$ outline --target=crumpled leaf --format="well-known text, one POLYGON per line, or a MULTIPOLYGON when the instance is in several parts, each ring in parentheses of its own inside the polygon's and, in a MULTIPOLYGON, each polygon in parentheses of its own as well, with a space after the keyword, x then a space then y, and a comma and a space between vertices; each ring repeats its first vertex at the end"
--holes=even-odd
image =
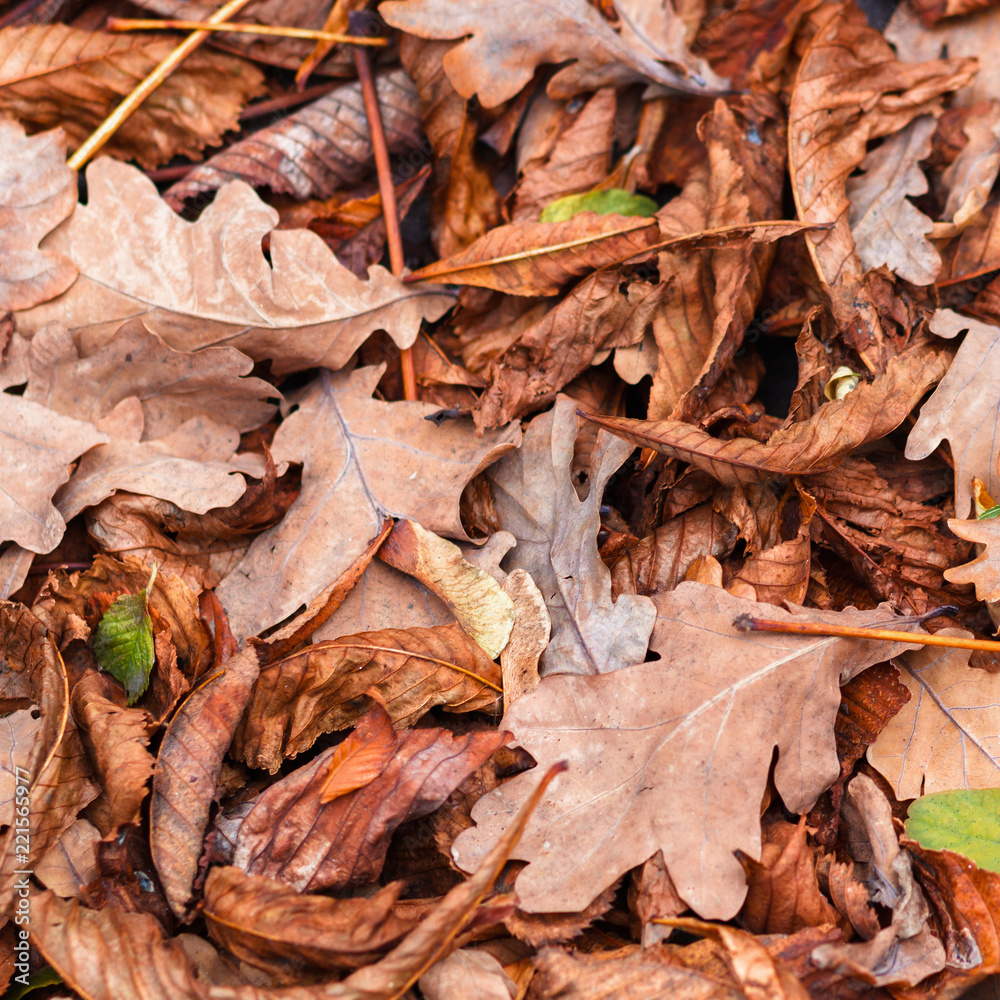
POLYGON ((520 441, 520 430, 515 426, 474 439, 463 421, 450 421, 438 427, 423 418, 439 409, 431 404, 404 402, 386 403, 370 399, 384 368, 363 368, 351 373, 323 373, 296 398, 298 408, 278 429, 271 449, 275 461, 303 462, 303 490, 282 522, 255 538, 246 555, 219 586, 216 593, 228 613, 233 634, 239 638, 259 633, 307 603, 353 561, 381 526, 383 516, 409 517, 432 531, 466 539, 459 516, 459 495, 468 481, 520 441))
MULTIPOLYGON (((760 854, 759 806, 776 747, 775 785, 787 809, 805 812, 839 774, 833 731, 841 682, 902 648, 878 642, 738 632, 731 622, 741 613, 755 614, 759 606, 703 584, 685 583, 654 599, 659 613, 650 646, 664 658, 595 676, 550 675, 512 706, 504 720, 516 743, 529 751, 542 768, 555 756, 571 765, 531 822, 514 856, 531 862, 515 883, 521 907, 531 912, 578 910, 621 874, 661 850, 680 897, 706 919, 729 919, 739 910, 746 892, 745 876, 732 851, 760 854), (702 680, 706 659, 714 665, 709 685, 702 680)), ((536 780, 531 772, 516 776, 472 810, 478 827, 459 836, 452 858, 464 869, 474 865, 536 780)), ((868 612, 769 611, 769 617, 866 624, 885 620, 887 608, 868 612)))
POLYGON ((951 339, 965 331, 965 337, 951 364, 931 398, 924 404, 907 440, 905 456, 913 461, 928 456, 946 439, 950 442, 955 468, 954 485, 956 518, 969 516, 973 477, 981 478, 990 494, 1000 494, 1000 474, 997 467, 1000 451, 997 447, 997 432, 1000 427, 1000 396, 995 389, 1000 374, 1000 327, 965 317, 949 309, 938 309, 933 316, 929 327, 936 335, 951 339))
POLYGON ((108 436, 89 423, 58 414, 40 405, 6 393, 0 394, 0 472, 4 485, 0 498, 1 540, 11 539, 24 548, 39 553, 51 551, 58 543, 65 529, 65 520, 50 498, 70 477, 70 463, 93 447, 108 441, 108 436))
POLYGON ((139 319, 127 322, 96 352, 83 359, 67 330, 57 323, 45 326, 32 337, 28 347, 28 383, 24 397, 65 415, 97 422, 126 397, 138 396, 143 409, 143 437, 148 440, 164 437, 195 416, 206 416, 244 432, 265 424, 275 412, 274 404, 266 401, 281 398, 277 389, 261 379, 248 377, 254 363, 239 351, 228 347, 207 348, 192 355, 171 349, 160 337, 148 331, 139 319))
MULTIPOLYGON (((1000 787, 1000 707, 997 703, 995 675, 968 665, 970 650, 927 648, 899 657, 900 678, 912 697, 888 723, 868 751, 869 762, 888 780, 900 801, 927 793, 959 789, 1000 787)), ((947 628, 943 633, 968 637, 969 633, 947 628)))
POLYGON ((276 772, 286 757, 294 757, 311 747, 320 735, 352 726, 369 706, 364 694, 374 687, 398 730, 411 725, 436 704, 454 713, 488 709, 497 702, 501 674, 488 655, 465 635, 457 623, 433 628, 389 629, 320 642, 264 667, 255 681, 245 713, 235 733, 232 755, 253 767, 276 772))
POLYGON ((630 454, 631 448, 609 436, 599 438, 593 454, 587 500, 580 501, 570 477, 577 426, 574 400, 560 396, 553 410, 532 420, 520 449, 487 470, 501 527, 517 537, 517 545, 504 561, 508 570, 526 569, 543 595, 552 621, 552 639, 541 658, 541 673, 565 672, 591 674, 613 671, 643 659, 656 611, 647 598, 628 594, 612 601, 609 571, 599 557, 596 538, 600 523, 599 507, 606 482, 630 454))
POLYGON ((655 82, 698 94, 723 84, 706 65, 688 55, 683 40, 683 28, 671 9, 648 13, 652 24, 641 24, 641 8, 632 5, 640 23, 627 19, 619 35, 586 0, 545 0, 544 4, 515 0, 502 8, 453 0, 410 0, 380 4, 379 12, 391 26, 423 38, 467 38, 445 56, 444 67, 456 90, 466 99, 476 94, 484 107, 492 108, 513 97, 529 83, 538 65, 573 60, 550 79, 547 89, 550 97, 570 97, 579 92, 636 82, 655 82), (702 79, 691 79, 692 72, 702 79))
POLYGON ((931 385, 941 380, 947 370, 947 356, 932 348, 916 348, 890 359, 885 374, 870 383, 864 383, 843 399, 825 403, 812 418, 779 428, 764 444, 749 437, 715 438, 696 425, 676 420, 643 421, 625 418, 590 415, 586 418, 640 447, 650 448, 690 463, 715 477, 724 486, 737 486, 766 481, 776 476, 805 475, 832 469, 860 444, 881 438, 900 424, 931 385))
MULTIPOLYGON (((373 157, 360 84, 352 81, 214 154, 166 191, 164 199, 177 208, 187 199, 219 188, 230 181, 239 180, 302 200, 309 198, 329 198, 336 190, 354 185, 373 167, 373 157)), ((404 71, 397 69, 376 77, 376 87, 389 153, 402 154, 420 146, 422 137, 416 91, 404 71)))
POLYGON ((55 131, 27 138, 18 123, 0 119, 0 191, 4 191, 0 214, 0 310, 27 309, 64 291, 75 279, 77 270, 63 255, 38 248, 39 241, 72 212, 77 200, 75 174, 65 165, 65 135, 55 131))
POLYGON ((479 732, 458 736, 439 728, 419 728, 405 733, 385 771, 367 785, 324 805, 321 794, 336 747, 330 749, 264 790, 240 826, 233 863, 247 873, 279 879, 302 892, 344 887, 373 881, 380 873, 391 834, 401 823, 429 814, 438 808, 457 786, 509 738, 506 732, 479 732))
POLYGON ((882 324, 869 291, 862 285, 863 267, 850 230, 847 179, 864 162, 868 141, 895 133, 917 117, 938 110, 942 95, 968 84, 976 69, 970 60, 936 60, 912 65, 899 60, 879 31, 869 27, 864 15, 852 1, 813 14, 820 23, 798 70, 789 108, 789 167, 799 218, 804 222, 836 222, 835 229, 820 235, 807 234, 806 240, 839 328, 856 332, 861 351, 875 350, 874 362, 881 371, 882 324))
POLYGON ((949 850, 968 858, 981 868, 994 872, 1000 872, 1000 828, 996 819, 1000 811, 1000 788, 967 790, 963 789, 924 794, 909 806, 905 828, 907 836, 927 849, 938 851, 949 850))
MULTIPOLYGON (((62 126, 74 147, 80 144, 141 81, 178 45, 172 34, 92 32, 57 23, 0 29, 0 108, 36 129, 62 126)), ((237 57, 196 50, 180 64, 110 137, 104 151, 124 159, 134 159, 149 169, 180 155, 197 158, 203 146, 218 144, 227 130, 237 127, 239 113, 248 101, 263 92, 263 76, 255 66, 237 57)))
POLYGON ((484 649, 491 660, 499 656, 509 640, 514 622, 514 607, 511 599, 490 575, 464 560, 457 545, 430 532, 414 521, 400 520, 379 549, 378 557, 395 568, 416 578, 444 602, 468 636, 484 649))
POLYGON ((451 305, 451 298, 433 286, 405 286, 381 267, 374 268, 368 281, 361 281, 340 264, 317 235, 303 230, 276 230, 270 235, 270 263, 261 250, 261 238, 276 226, 279 214, 240 181, 224 186, 194 224, 183 221, 157 194, 154 184, 134 168, 103 157, 87 168, 89 200, 47 239, 47 248, 65 254, 81 272, 69 290, 49 303, 17 314, 17 329, 30 333, 56 319, 75 334, 82 354, 89 355, 110 340, 124 321, 136 317, 174 349, 190 352, 225 342, 255 359, 272 358, 277 374, 318 365, 340 368, 371 331, 387 329, 401 346, 413 344, 421 319, 436 319, 451 305))

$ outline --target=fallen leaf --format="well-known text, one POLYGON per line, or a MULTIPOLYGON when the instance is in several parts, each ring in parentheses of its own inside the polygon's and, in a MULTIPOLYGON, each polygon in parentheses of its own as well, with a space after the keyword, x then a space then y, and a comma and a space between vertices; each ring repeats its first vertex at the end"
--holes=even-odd
POLYGON ((368 785, 383 773, 395 754, 399 742, 392 725, 392 720, 384 708, 376 702, 370 711, 360 718, 355 729, 344 741, 337 745, 329 759, 326 780, 320 791, 320 802, 324 805, 341 796, 368 785))
POLYGON ((149 440, 165 437, 193 417, 206 416, 244 433, 267 422, 275 412, 273 401, 281 398, 277 390, 264 380, 248 377, 254 363, 239 351, 226 347, 208 348, 193 354, 173 350, 158 336, 148 331, 139 319, 124 323, 109 341, 89 357, 81 358, 70 334, 57 323, 45 326, 33 336, 28 347, 28 384, 23 397, 62 414, 97 423, 125 398, 135 396, 141 401, 143 413, 143 438, 149 440))
MULTIPOLYGON (((912 696, 884 728, 868 751, 869 762, 887 779, 900 800, 928 793, 957 789, 1000 787, 1000 708, 996 703, 994 674, 968 666, 969 650, 943 650, 930 647, 899 658, 900 679, 912 696)), ((943 634, 969 636, 967 632, 947 628, 943 634)))
POLYGON ((995 444, 997 428, 1000 424, 1000 400, 992 387, 1000 370, 1000 353, 995 353, 1000 341, 1000 327, 962 316, 949 309, 938 309, 933 315, 929 329, 938 336, 951 339, 964 332, 965 336, 954 359, 931 398, 921 406, 920 414, 907 439, 906 457, 912 460, 928 457, 946 438, 950 444, 955 466, 954 486, 956 517, 968 517, 972 495, 972 478, 977 477, 985 483, 987 491, 1000 494, 1000 474, 997 469, 998 453, 995 444))
POLYGON ((92 880, 96 872, 95 846, 100 840, 100 833, 94 825, 82 817, 69 826, 43 857, 33 863, 34 874, 44 886, 64 898, 71 898, 79 895, 82 887, 92 880))
MULTIPOLYGON (((521 907, 529 911, 579 910, 619 875, 661 850, 680 897, 705 918, 729 919, 739 910, 747 890, 743 870, 730 852, 738 848, 753 857, 760 852, 758 808, 776 747, 779 753, 773 779, 787 809, 805 812, 839 774, 833 732, 841 682, 895 652, 879 642, 738 632, 731 623, 741 613, 755 614, 759 606, 703 584, 685 583, 654 599, 659 613, 650 646, 664 658, 595 676, 546 676, 534 693, 522 697, 506 715, 503 723, 542 766, 553 756, 568 760, 571 770, 557 781, 514 855, 531 862, 516 882, 521 907), (644 791, 669 786, 671 795, 655 805, 644 791), (702 676, 706 655, 714 665, 709 685, 702 676)), ((472 865, 535 781, 530 773, 513 778, 472 810, 478 827, 458 837, 452 855, 464 869, 472 865)), ((809 619, 867 624, 885 620, 885 607, 881 611, 803 612, 809 619)), ((792 621, 800 616, 769 608, 769 617, 792 621)))
POLYGON ((942 183, 947 185, 948 195, 942 214, 945 219, 950 219, 958 227, 963 229, 971 223, 986 205, 1000 166, 1000 104, 992 102, 983 106, 971 109, 963 124, 962 131, 968 142, 953 162, 942 174, 942 183))
POLYGON ((507 644, 514 624, 514 604, 493 577, 464 560, 457 545, 430 532, 414 521, 404 519, 397 523, 378 551, 378 557, 395 568, 416 578, 443 601, 468 636, 484 649, 491 661, 499 656, 507 644))
MULTIPOLYGON (((57 23, 0 29, 0 107, 34 129, 62 126, 74 147, 79 145, 112 111, 178 44, 169 34, 92 32, 57 23)), ((202 147, 220 143, 224 132, 237 126, 239 112, 250 99, 263 93, 263 76, 255 66, 239 58, 201 50, 191 53, 109 138, 104 150, 123 159, 135 159, 149 169, 180 155, 197 158, 202 147)))
POLYGON ((916 349, 889 359, 885 374, 870 383, 864 383, 844 398, 824 404, 813 418, 780 428, 764 443, 748 437, 735 437, 728 440, 717 439, 693 424, 675 420, 643 421, 619 417, 587 416, 590 420, 638 446, 653 449, 688 462, 712 475, 725 487, 766 481, 779 475, 808 475, 835 467, 859 445, 885 436, 902 422, 924 393, 946 374, 947 357, 933 349, 916 349))
POLYGON ((551 622, 543 596, 529 574, 524 569, 515 569, 505 579, 503 588, 514 603, 515 619, 509 642, 500 654, 503 681, 504 711, 522 695, 535 689, 539 681, 539 660, 547 647, 551 633, 551 622))
MULTIPOLYGON (((719 86, 722 82, 685 52, 682 40, 669 51, 656 47, 628 23, 620 36, 585 0, 548 0, 543 4, 512 2, 500 12, 475 4, 463 4, 450 0, 410 0, 406 3, 388 2, 379 5, 380 14, 393 27, 423 38, 467 38, 445 56, 444 67, 456 90, 467 99, 476 94, 484 107, 492 108, 515 96, 530 80, 539 64, 573 61, 550 77, 547 87, 550 97, 570 97, 579 92, 637 82, 655 82, 689 92, 704 92, 707 86, 719 86), (698 83, 688 77, 692 69, 702 78, 698 83)), ((669 20, 673 11, 665 11, 660 16, 669 20)))
POLYGON ((648 196, 634 193, 622 188, 605 188, 581 194, 568 195, 547 205, 540 215, 540 222, 564 222, 584 212, 593 212, 600 216, 609 215, 618 215, 628 217, 639 216, 650 217, 655 215, 658 207, 656 202, 648 196))
MULTIPOLYGON (((335 191, 357 184, 372 167, 374 161, 360 83, 347 83, 272 124, 214 154, 204 164, 198 165, 166 192, 164 198, 171 206, 180 207, 187 199, 216 190, 235 179, 300 198, 329 198, 335 191)), ((377 77, 376 86, 389 152, 403 154, 422 145, 417 94, 404 71, 397 69, 377 77)), ((190 16, 185 9, 180 16, 190 16)))
POLYGON ((866 156, 859 166, 861 176, 849 176, 846 182, 846 194, 850 204, 848 218, 851 234, 864 271, 886 265, 898 276, 915 285, 928 285, 934 281, 941 267, 940 255, 928 238, 934 227, 933 221, 921 212, 908 198, 925 194, 930 189, 918 162, 930 156, 932 139, 937 125, 934 117, 927 115, 917 118, 866 156))
POLYGON ((655 612, 648 598, 626 594, 612 601, 609 572, 598 555, 597 538, 600 522, 599 504, 607 481, 632 451, 630 447, 608 436, 599 439, 592 458, 587 499, 580 501, 570 474, 577 425, 573 400, 561 396, 552 411, 535 418, 529 425, 521 448, 487 470, 501 527, 517 537, 517 545, 505 560, 508 570, 526 569, 544 597, 552 623, 552 638, 541 659, 540 673, 566 672, 592 674, 610 671, 643 660, 655 612))
POLYGON ((11 539, 24 548, 37 553, 52 551, 62 537, 66 522, 52 501, 53 494, 70 478, 72 462, 90 449, 109 440, 108 436, 89 423, 58 414, 40 405, 6 393, 0 393, 0 425, 3 429, 0 468, 5 485, 0 500, 0 513, 3 523, 2 540, 11 539))
POLYGON ((370 398, 384 368, 363 368, 352 373, 322 374, 294 400, 299 409, 282 423, 271 446, 275 461, 303 462, 303 490, 282 522, 255 538, 244 558, 219 585, 217 595, 228 613, 233 634, 240 638, 258 633, 296 611, 350 564, 380 527, 384 516, 408 517, 434 532, 466 538, 459 516, 459 494, 469 480, 518 443, 520 432, 516 426, 475 439, 469 435, 467 422, 451 421, 437 428, 423 418, 437 410, 432 404, 375 401, 370 398))
POLYGON ((65 135, 55 131, 27 138, 21 126, 3 119, 0 123, 0 149, 4 150, 0 186, 5 193, 0 213, 2 268, 0 272, 0 309, 9 310, 30 308, 63 292, 75 279, 77 270, 68 259, 53 251, 39 249, 39 242, 74 210, 77 198, 75 175, 65 164, 65 135))
POLYGON ((368 709, 367 690, 375 688, 398 730, 413 724, 433 706, 442 705, 449 711, 463 712, 488 709, 498 701, 500 672, 487 654, 455 624, 433 628, 390 629, 315 643, 305 650, 264 666, 254 684, 244 717, 235 734, 232 754, 252 766, 276 772, 286 757, 295 757, 309 748, 324 733, 350 727, 368 709))
POLYGON ((399 883, 385 887, 372 897, 334 899, 327 896, 300 894, 285 883, 263 876, 248 875, 234 867, 212 868, 206 883, 203 910, 210 934, 217 943, 239 959, 266 970, 277 969, 296 974, 303 964, 314 969, 336 970, 357 968, 378 960, 379 954, 413 928, 413 923, 394 914, 393 908, 402 887, 399 883))
POLYGON ((270 232, 270 263, 261 250, 261 238, 278 224, 278 213, 240 182, 225 185, 195 223, 184 222, 157 194, 153 183, 134 168, 103 157, 87 168, 89 200, 47 239, 47 248, 65 254, 81 271, 76 283, 54 301, 17 314, 18 329, 31 333, 56 319, 74 333, 82 353, 88 356, 107 343, 125 320, 137 317, 175 350, 192 351, 226 342, 257 360, 270 357, 277 374, 317 365, 340 367, 374 328, 388 329, 401 345, 410 346, 422 319, 438 318, 452 303, 439 289, 405 286, 381 267, 373 270, 368 281, 361 281, 340 264, 317 235, 301 230, 270 232))
POLYGON ((993 872, 1000 872, 1000 831, 996 830, 997 805, 1000 800, 1000 789, 962 789, 924 794, 909 806, 905 828, 907 837, 917 842, 924 848, 937 851, 947 850, 967 857, 981 868, 993 872))
POLYGON ((949 519, 948 528, 960 538, 975 543, 977 550, 976 558, 967 563, 945 570, 945 578, 952 583, 975 586, 977 599, 988 604, 1000 599, 1000 567, 995 564, 1000 547, 1000 524, 994 519, 980 520, 949 519))
POLYGON ((432 966, 419 980, 420 989, 426 1000, 463 1000, 471 995, 487 1000, 513 1000, 517 995, 517 986, 506 973, 498 960, 485 951, 464 947, 432 966))
POLYGON ((391 833, 402 823, 433 812, 470 773, 507 739, 507 733, 483 732, 457 737, 440 728, 412 729, 401 738, 395 754, 384 771, 368 785, 323 804, 322 792, 336 748, 332 748, 265 789, 240 827, 233 864, 248 874, 277 878, 303 892, 343 887, 373 881, 380 874, 391 833))

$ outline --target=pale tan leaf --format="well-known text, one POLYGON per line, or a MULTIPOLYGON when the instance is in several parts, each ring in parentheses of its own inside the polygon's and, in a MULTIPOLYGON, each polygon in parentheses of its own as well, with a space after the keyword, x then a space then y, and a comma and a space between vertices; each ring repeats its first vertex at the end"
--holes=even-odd
MULTIPOLYGON (((1000 705, 997 700, 997 675, 969 666, 969 650, 945 650, 928 647, 899 657, 900 678, 912 697, 887 724, 868 751, 868 760, 891 784, 899 800, 941 791, 966 788, 1000 788, 1000 705)), ((968 636, 967 632, 946 628, 944 634, 968 636)))
POLYGON ((58 840, 43 857, 33 863, 34 875, 49 889, 65 899, 80 895, 80 889, 97 875, 95 848, 101 837, 100 831, 86 819, 80 818, 65 830, 58 840))
POLYGON ((944 570, 944 578, 953 583, 975 586, 977 600, 990 603, 1000 600, 1000 523, 996 519, 976 520, 948 519, 948 528, 958 537, 975 544, 977 548, 976 558, 967 563, 944 570))
POLYGON ((459 496, 468 481, 520 441, 520 430, 515 426, 474 438, 466 421, 453 420, 437 426, 423 418, 439 409, 432 404, 376 401, 370 397, 384 369, 362 368, 350 374, 323 373, 295 399, 299 409, 283 422, 275 436, 272 451, 275 461, 303 462, 303 489, 282 522, 257 537, 237 567, 222 581, 217 592, 237 638, 255 634, 289 616, 350 565, 381 527, 383 516, 410 517, 432 531, 466 539, 459 515, 459 496))
POLYGON ((551 622, 543 596, 526 570, 518 568, 509 574, 503 584, 503 589, 513 600, 515 611, 514 626, 508 644, 500 655, 503 679, 504 711, 521 696, 535 689, 539 682, 539 660, 547 647, 551 633, 551 622))
POLYGON ((494 956, 484 951, 465 947, 432 966, 419 980, 420 989, 426 1000, 463 1000, 471 996, 487 1000, 513 1000, 517 995, 517 987, 494 956))
POLYGON ((134 168, 103 157, 87 168, 89 200, 47 239, 47 248, 66 255, 81 272, 69 290, 50 303, 16 314, 18 329, 32 332, 57 319, 75 335, 82 354, 89 355, 108 342, 126 319, 137 318, 175 350, 193 351, 225 342, 257 360, 271 358, 278 373, 319 365, 339 368, 374 329, 387 329, 401 347, 413 344, 421 319, 437 319, 453 301, 436 286, 407 286, 379 266, 362 282, 339 263, 317 234, 301 230, 281 230, 270 233, 270 263, 261 250, 261 238, 278 224, 278 214, 241 181, 225 185, 195 223, 185 222, 159 197, 152 182, 134 168))
POLYGON ((942 174, 942 184, 947 185, 948 195, 942 214, 944 219, 951 219, 957 228, 964 228, 972 222, 985 206, 1000 168, 1000 102, 991 101, 981 109, 972 108, 961 129, 968 141, 954 161, 942 174))
POLYGON ((491 576, 464 560, 457 545, 429 531, 416 522, 404 519, 398 522, 377 553, 381 560, 417 579, 442 600, 466 633, 485 650, 490 659, 498 657, 508 642, 514 623, 514 605, 511 599, 491 576))
MULTIPOLYGON (((663 659, 593 676, 550 675, 512 706, 503 723, 543 767, 555 757, 570 763, 528 828, 515 856, 531 862, 515 883, 521 907, 532 912, 578 910, 623 873, 661 850, 680 897, 706 919, 728 919, 740 909, 746 890, 745 876, 732 851, 760 856, 759 806, 777 748, 774 782, 787 809, 805 812, 840 773, 833 734, 842 681, 906 647, 873 641, 739 632, 732 623, 740 613, 756 614, 760 606, 710 586, 684 582, 674 590, 654 598, 659 613, 650 645, 663 659), (713 668, 707 684, 704 673, 707 661, 713 668)), ((452 855, 464 869, 474 865, 536 782, 533 772, 526 772, 479 801, 472 813, 478 827, 459 836, 452 855)), ((768 611, 772 618, 865 624, 887 621, 888 608, 865 612, 768 611)))
POLYGON ((38 242, 72 212, 77 200, 75 175, 65 164, 65 135, 55 131, 27 138, 19 124, 0 119, 0 189, 3 193, 0 205, 0 310, 27 309, 62 292, 76 279, 76 269, 68 259, 57 253, 39 249, 38 242))
MULTIPOLYGON (((63 126, 73 146, 79 145, 125 97, 177 46, 176 38, 168 34, 91 32, 57 23, 0 29, 0 107, 36 129, 63 126)), ((237 127, 239 113, 249 100, 263 92, 263 76, 255 66, 239 58, 199 50, 190 54, 111 136, 104 150, 123 159, 136 159, 150 169, 180 154, 197 158, 202 147, 220 142, 225 131, 237 127)))

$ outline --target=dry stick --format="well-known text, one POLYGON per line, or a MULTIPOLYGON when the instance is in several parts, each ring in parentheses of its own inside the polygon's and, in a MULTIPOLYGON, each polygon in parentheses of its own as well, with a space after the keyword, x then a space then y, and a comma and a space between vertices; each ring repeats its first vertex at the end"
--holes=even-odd
POLYGON ((202 21, 167 19, 132 19, 109 17, 106 23, 107 30, 118 32, 141 30, 184 30, 251 34, 364 45, 376 47, 387 47, 388 40, 380 38, 362 38, 319 30, 280 26, 257 25, 244 23, 219 25, 211 20, 202 21))
POLYGON ((827 636, 837 636, 909 643, 928 646, 989 651, 1000 651, 1000 641, 983 640, 924 633, 913 633, 896 630, 833 625, 817 622, 785 622, 755 618, 748 615, 741 615, 734 620, 734 626, 742 631, 759 631, 827 636))
MULTIPOLYGON (((138 107, 166 78, 177 66, 209 36, 209 30, 195 31, 162 61, 153 70, 110 114, 68 160, 67 164, 71 169, 78 170, 104 145, 124 122, 138 107)), ((250 0, 230 0, 207 20, 211 26, 227 20, 250 2, 250 0)))
MULTIPOLYGON (((362 92, 370 133, 385 223, 391 270, 394 276, 400 276, 405 268, 395 191, 391 174, 390 161, 369 54, 362 48, 356 47, 354 51, 355 64, 362 92)), ((414 360, 411 348, 402 348, 400 359, 404 399, 414 401, 418 399, 414 360)))

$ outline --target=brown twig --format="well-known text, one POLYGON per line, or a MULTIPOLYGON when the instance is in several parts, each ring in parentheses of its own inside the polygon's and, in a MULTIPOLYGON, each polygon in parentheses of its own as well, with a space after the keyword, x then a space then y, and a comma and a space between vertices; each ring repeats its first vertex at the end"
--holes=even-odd
POLYGON ((833 625, 819 622, 784 622, 757 618, 747 615, 741 615, 734 620, 734 626, 742 631, 762 631, 779 633, 845 637, 909 643, 928 646, 988 651, 1000 651, 1000 641, 984 640, 924 633, 914 633, 898 630, 833 625))
POLYGON ((249 34, 272 37, 281 37, 380 47, 388 46, 388 40, 379 38, 360 38, 326 31, 285 26, 274 26, 239 23, 220 25, 211 21, 168 19, 133 19, 109 17, 106 23, 107 30, 117 32, 144 30, 182 30, 249 34))
MULTIPOLYGON (((405 268, 398 213, 388 151, 369 54, 365 49, 357 46, 353 52, 368 121, 385 223, 391 270, 394 275, 400 276, 405 268)), ((400 359, 404 398, 411 401, 418 400, 414 361, 411 347, 401 350, 400 359)))
MULTIPOLYGON (((78 170, 82 168, 150 94, 156 89, 185 58, 209 37, 209 30, 199 30, 187 37, 143 80, 119 104, 67 161, 70 169, 78 170)), ((207 20, 209 25, 215 25, 226 21, 251 1, 249 0, 230 0, 207 20)))

